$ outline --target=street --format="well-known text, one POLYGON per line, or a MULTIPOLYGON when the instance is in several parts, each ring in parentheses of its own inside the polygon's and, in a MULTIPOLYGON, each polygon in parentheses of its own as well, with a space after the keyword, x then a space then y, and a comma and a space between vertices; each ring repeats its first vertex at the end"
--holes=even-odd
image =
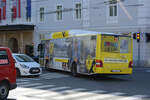
POLYGON ((150 69, 136 69, 132 72, 134 73, 130 76, 99 76, 101 75, 93 76, 87 76, 81 75, 78 77, 72 77, 70 73, 58 71, 52 70, 54 71, 46 71, 44 70, 42 75, 39 77, 22 77, 18 79, 17 80, 17 85, 18 85, 17 89, 11 91, 9 95, 7 100, 150 100, 150 69))

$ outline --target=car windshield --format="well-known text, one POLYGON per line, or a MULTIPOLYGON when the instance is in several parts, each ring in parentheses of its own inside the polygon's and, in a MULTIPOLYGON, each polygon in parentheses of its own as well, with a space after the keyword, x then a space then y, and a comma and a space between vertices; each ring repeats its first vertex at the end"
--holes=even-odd
POLYGON ((31 57, 24 55, 15 55, 16 60, 20 62, 34 62, 34 61, 31 57))

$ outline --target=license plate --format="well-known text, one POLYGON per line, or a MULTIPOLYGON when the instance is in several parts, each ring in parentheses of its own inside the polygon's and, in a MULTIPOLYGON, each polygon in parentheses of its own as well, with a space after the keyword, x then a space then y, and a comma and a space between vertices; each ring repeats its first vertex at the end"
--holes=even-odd
POLYGON ((119 70, 112 70, 112 72, 122 72, 119 70))
POLYGON ((40 70, 32 70, 32 72, 38 72, 40 70))

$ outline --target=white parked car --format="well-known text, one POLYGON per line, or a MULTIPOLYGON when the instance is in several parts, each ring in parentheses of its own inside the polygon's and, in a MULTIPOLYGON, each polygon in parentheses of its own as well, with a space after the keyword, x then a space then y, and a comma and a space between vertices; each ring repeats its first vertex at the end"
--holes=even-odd
POLYGON ((15 62, 17 76, 39 76, 42 72, 42 68, 39 66, 41 65, 36 62, 30 57, 24 54, 21 54, 13 53, 13 56, 16 61, 16 64, 15 62))

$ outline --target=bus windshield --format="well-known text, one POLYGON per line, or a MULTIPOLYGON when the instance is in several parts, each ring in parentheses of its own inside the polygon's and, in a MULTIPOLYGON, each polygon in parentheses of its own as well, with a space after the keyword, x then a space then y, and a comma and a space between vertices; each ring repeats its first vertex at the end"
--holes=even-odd
POLYGON ((130 45, 131 39, 130 37, 129 37, 112 35, 102 35, 101 41, 102 45, 101 44, 102 47, 101 48, 102 52, 106 52, 119 53, 130 53, 131 52, 130 48, 131 50, 131 43, 130 45))

